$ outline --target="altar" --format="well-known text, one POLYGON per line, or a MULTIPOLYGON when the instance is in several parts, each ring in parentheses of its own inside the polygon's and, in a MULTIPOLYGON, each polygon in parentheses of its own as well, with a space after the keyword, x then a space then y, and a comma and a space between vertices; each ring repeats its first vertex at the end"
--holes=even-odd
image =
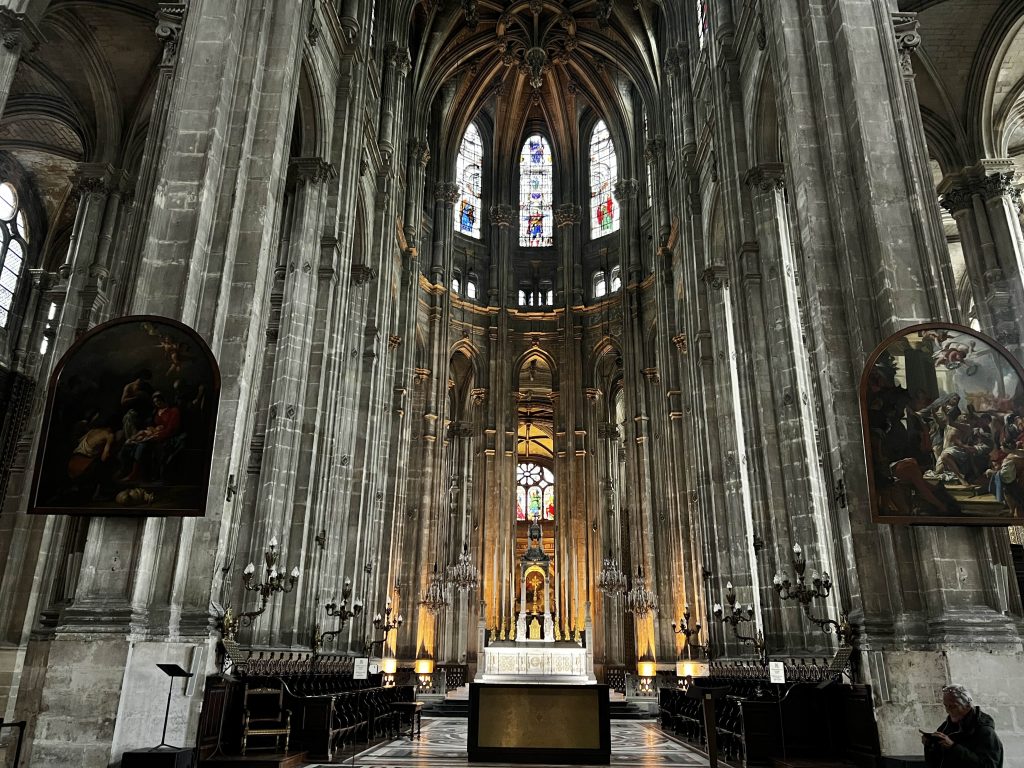
POLYGON ((588 649, 574 644, 542 644, 526 642, 507 645, 494 645, 484 648, 475 681, 482 683, 545 683, 567 685, 590 685, 597 682, 593 670, 593 661, 588 649))

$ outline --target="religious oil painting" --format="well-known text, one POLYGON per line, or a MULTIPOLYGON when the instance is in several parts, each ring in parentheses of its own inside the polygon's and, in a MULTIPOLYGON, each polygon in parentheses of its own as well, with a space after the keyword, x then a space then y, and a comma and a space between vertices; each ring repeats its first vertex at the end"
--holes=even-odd
POLYGON ((949 324, 924 324, 908 328, 886 339, 868 359, 861 382, 861 400, 874 518, 876 522, 922 524, 1020 525, 1024 517, 1024 373, 1019 362, 995 341, 970 328, 949 324))
POLYGON ((205 513, 220 385, 218 366, 207 344, 195 331, 173 320, 152 316, 121 317, 95 328, 78 340, 59 361, 50 381, 43 425, 43 437, 37 458, 30 511, 37 514, 199 516, 205 513))

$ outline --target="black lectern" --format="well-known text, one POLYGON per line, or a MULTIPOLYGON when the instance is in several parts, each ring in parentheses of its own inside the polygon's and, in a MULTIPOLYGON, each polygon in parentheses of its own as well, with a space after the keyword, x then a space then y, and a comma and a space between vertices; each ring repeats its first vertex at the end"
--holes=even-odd
POLYGON ((193 673, 187 671, 175 664, 156 664, 170 679, 162 736, 160 744, 147 750, 133 750, 122 755, 122 768, 140 767, 153 768, 165 766, 169 768, 191 768, 193 763, 194 749, 172 746, 166 742, 166 733, 169 717, 169 711, 175 679, 192 677, 193 673))

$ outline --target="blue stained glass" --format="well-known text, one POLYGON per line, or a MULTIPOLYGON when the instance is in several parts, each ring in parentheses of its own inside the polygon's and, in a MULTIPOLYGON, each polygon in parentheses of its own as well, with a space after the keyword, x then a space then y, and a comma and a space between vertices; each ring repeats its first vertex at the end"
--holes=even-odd
POLYGON ((553 177, 551 151, 547 141, 541 135, 535 135, 528 138, 522 149, 520 164, 520 245, 524 247, 547 247, 552 245, 552 199, 553 177))
POLYGON ((475 238, 481 238, 481 225, 479 212, 481 207, 482 186, 483 148, 481 137, 475 123, 471 123, 465 132, 457 159, 456 177, 459 188, 459 199, 454 210, 454 230, 475 238))

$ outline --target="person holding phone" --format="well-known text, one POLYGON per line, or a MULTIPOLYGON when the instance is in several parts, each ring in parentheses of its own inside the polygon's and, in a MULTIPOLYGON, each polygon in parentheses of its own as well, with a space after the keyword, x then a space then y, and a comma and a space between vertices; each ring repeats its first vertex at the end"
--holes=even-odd
POLYGON ((995 731, 993 718, 973 705, 973 699, 970 693, 963 685, 949 685, 942 688, 942 701, 948 718, 933 732, 921 731, 927 768, 1003 768, 1003 747, 995 731))

